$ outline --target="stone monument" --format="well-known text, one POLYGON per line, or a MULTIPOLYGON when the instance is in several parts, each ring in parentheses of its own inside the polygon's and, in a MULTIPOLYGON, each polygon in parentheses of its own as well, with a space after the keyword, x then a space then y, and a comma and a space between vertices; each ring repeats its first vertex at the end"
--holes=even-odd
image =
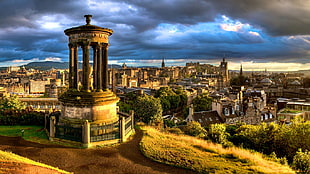
MULTIPOLYGON (((108 58, 109 36, 111 36, 113 32, 111 29, 98 27, 90 24, 92 15, 85 15, 86 20, 86 24, 81 26, 67 29, 63 32, 69 37, 69 89, 58 98, 61 104, 61 116, 55 126, 55 137, 57 138, 71 140, 81 142, 88 147, 91 142, 105 141, 106 140, 119 139, 123 137, 122 132, 125 123, 122 123, 122 116, 118 114, 116 104, 120 99, 112 92, 108 88, 108 58), (79 51, 80 47, 82 51, 82 70, 79 70, 79 51), (93 63, 92 68, 90 62, 90 56, 92 56, 93 63), (82 76, 78 75, 82 72, 82 76), (91 68, 93 69, 91 74, 91 68)), ((133 119, 131 119, 132 125, 133 128, 133 119)))
POLYGON ((83 119, 91 121, 110 123, 119 119, 116 111, 116 104, 120 99, 108 89, 108 46, 109 36, 111 36, 113 32, 111 29, 98 27, 90 24, 92 15, 85 15, 86 19, 86 25, 67 29, 63 32, 69 37, 69 90, 63 95, 59 99, 62 103, 63 108, 62 113, 62 118, 72 118, 83 119), (82 73, 81 86, 79 86, 78 65, 78 50, 80 46, 83 52, 82 57, 82 73), (89 72, 91 68, 90 63, 90 49, 93 49, 93 73, 89 72), (91 78, 93 78, 93 82, 91 85, 91 78))

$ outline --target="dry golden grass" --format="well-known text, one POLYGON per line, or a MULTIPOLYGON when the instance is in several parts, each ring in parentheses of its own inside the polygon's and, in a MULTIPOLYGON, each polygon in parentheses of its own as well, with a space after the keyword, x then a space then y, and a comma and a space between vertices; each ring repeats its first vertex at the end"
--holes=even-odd
POLYGON ((140 148, 144 155, 156 161, 171 165, 190 169, 202 173, 296 173, 288 167, 275 162, 264 159, 262 154, 234 147, 230 148, 224 148, 220 145, 209 142, 189 136, 164 133, 150 127, 141 127, 144 131, 144 135, 140 144, 140 148))
MULTIPOLYGON (((15 162, 23 164, 28 164, 42 167, 50 169, 56 171, 60 173, 68 174, 71 172, 67 172, 57 168, 44 164, 37 162, 21 156, 14 154, 10 152, 1 151, 0 149, 0 163, 3 162, 15 162)), ((1 171, 1 167, 0 165, 0 169, 1 171)))

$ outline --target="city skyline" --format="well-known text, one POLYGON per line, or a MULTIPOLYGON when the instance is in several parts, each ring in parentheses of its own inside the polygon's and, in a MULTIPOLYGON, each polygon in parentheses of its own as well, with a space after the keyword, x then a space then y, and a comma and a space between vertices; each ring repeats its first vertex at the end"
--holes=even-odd
POLYGON ((201 0, 194 0, 190 2, 185 0, 158 1, 154 4, 149 1, 137 1, 133 0, 125 1, 97 1, 93 0, 85 1, 55 1, 20 0, 16 1, 1 1, 0 38, 0 66, 14 66, 26 64, 30 62, 47 60, 68 62, 68 52, 67 39, 63 31, 69 27, 85 25, 84 14, 92 14, 93 18, 91 24, 103 27, 111 28, 114 32, 110 39, 109 64, 121 64, 125 63, 130 66, 139 66, 144 65, 159 66, 164 57, 167 66, 185 65, 186 62, 197 62, 218 65, 224 56, 229 63, 229 70, 239 70, 241 63, 245 71, 260 71, 266 69, 272 71, 290 71, 310 69, 310 37, 309 32, 310 20, 305 17, 310 14, 309 6, 310 2, 281 0, 277 1, 257 0, 246 2, 239 0, 232 2, 228 0, 209 1, 201 0))

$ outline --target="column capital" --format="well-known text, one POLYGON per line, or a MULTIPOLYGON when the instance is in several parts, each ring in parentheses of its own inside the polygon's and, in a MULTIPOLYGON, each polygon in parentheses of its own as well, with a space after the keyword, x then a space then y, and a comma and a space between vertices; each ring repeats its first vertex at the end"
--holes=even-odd
POLYGON ((68 46, 69 48, 73 48, 78 46, 78 44, 76 43, 69 43, 68 46))
POLYGON ((92 44, 93 49, 97 49, 102 47, 100 44, 96 43, 94 44, 92 44))
POLYGON ((103 47, 107 48, 110 44, 106 43, 101 43, 100 45, 103 47))
POLYGON ((91 42, 87 41, 83 41, 81 44, 82 47, 89 47, 91 44, 91 42))

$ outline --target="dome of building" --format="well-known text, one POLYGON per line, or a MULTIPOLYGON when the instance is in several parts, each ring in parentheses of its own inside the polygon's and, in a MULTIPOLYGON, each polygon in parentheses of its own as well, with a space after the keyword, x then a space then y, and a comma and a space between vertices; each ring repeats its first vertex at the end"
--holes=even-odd
POLYGON ((270 79, 266 78, 262 80, 261 79, 260 83, 264 84, 268 85, 266 84, 271 84, 272 82, 270 79))
POLYGON ((301 83, 297 80, 292 81, 294 82, 288 83, 291 85, 301 85, 301 83))

